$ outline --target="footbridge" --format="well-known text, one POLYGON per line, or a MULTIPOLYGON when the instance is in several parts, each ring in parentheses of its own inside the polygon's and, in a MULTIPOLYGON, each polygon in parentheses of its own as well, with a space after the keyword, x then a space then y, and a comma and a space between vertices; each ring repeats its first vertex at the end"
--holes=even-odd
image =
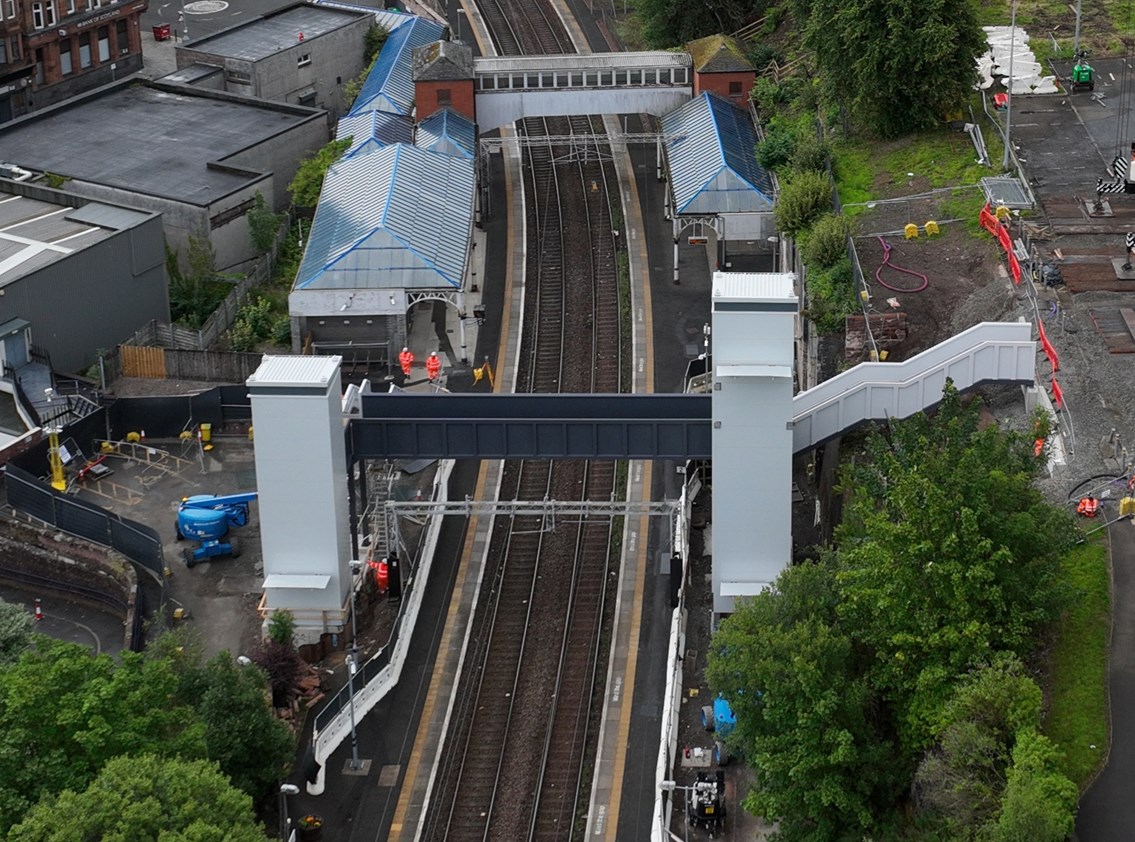
MULTIPOLYGON (((684 394, 617 395, 549 394, 384 393, 361 395, 361 414, 347 428, 349 459, 543 458, 548 459, 711 459, 713 403, 720 396, 684 394)), ((792 451, 796 455, 869 421, 905 418, 939 403, 947 377, 963 392, 988 382, 1032 384, 1035 372, 1035 343, 1031 338, 1032 324, 985 322, 977 325, 902 363, 863 363, 793 397, 791 407, 792 451)))
POLYGON ((648 51, 639 52, 576 54, 507 57, 480 57, 473 60, 475 108, 479 131, 485 133, 525 118, 585 114, 621 114, 648 113, 658 116, 674 111, 693 96, 693 72, 691 55, 684 52, 648 51))

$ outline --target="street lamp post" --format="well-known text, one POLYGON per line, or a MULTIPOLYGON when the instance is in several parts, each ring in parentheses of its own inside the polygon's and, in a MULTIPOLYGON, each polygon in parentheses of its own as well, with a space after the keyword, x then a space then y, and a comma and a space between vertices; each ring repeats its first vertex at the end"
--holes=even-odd
POLYGON ((352 758, 347 762, 344 772, 348 774, 366 774, 369 765, 369 761, 359 760, 354 697, 354 678, 357 667, 358 652, 355 593, 356 576, 364 564, 359 560, 351 560, 349 564, 351 576, 350 589, 350 608, 352 635, 351 652, 347 657, 348 677, 349 708, 352 758))
POLYGON ((288 816, 288 811, 287 796, 292 795, 296 795, 300 792, 298 786, 291 784, 280 784, 279 791, 280 835, 281 842, 289 842, 288 838, 290 829, 290 820, 288 816))
POLYGON ((1010 161, 1012 101, 1013 77, 1016 33, 1015 28, 1015 20, 1017 8, 1017 1, 1013 0, 1011 10, 1010 48, 1008 86, 1008 93, 1006 103, 1006 117, 1005 146, 1003 156, 1003 171, 1008 173, 1010 161))
POLYGON ((463 8, 459 8, 456 10, 457 18, 457 41, 462 41, 461 32, 461 22, 462 18, 466 13, 463 8))

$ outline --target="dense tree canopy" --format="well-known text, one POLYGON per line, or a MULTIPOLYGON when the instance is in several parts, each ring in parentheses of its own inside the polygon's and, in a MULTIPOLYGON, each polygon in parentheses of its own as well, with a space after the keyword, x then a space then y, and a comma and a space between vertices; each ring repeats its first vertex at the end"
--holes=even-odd
POLYGON ((195 718, 192 708, 175 700, 176 677, 168 662, 147 660, 134 653, 122 653, 120 664, 106 654, 93 657, 87 648, 38 636, 35 648, 24 653, 18 662, 0 671, 0 832, 15 822, 44 794, 58 793, 65 789, 84 790, 110 758, 129 753, 151 753, 168 757, 205 758, 205 728, 195 718))
POLYGON ((69 790, 40 802, 8 835, 9 842, 76 842, 80 840, 101 840, 105 842, 266 842, 266 835, 254 818, 251 798, 232 786, 215 765, 206 761, 192 761, 147 755, 118 757, 108 762, 91 784, 81 792, 69 790))
POLYGON ((29 645, 32 631, 32 616, 26 608, 0 599, 0 667, 16 660, 29 645))
POLYGON ((978 404, 965 405, 950 384, 934 417, 920 415, 869 435, 865 455, 844 472, 845 520, 836 533, 837 545, 812 564, 785 570, 774 589, 745 602, 719 628, 709 655, 707 679, 732 702, 739 721, 731 742, 755 768, 762 784, 746 805, 764 815, 781 819, 783 839, 833 839, 881 832, 897 819, 917 770, 928 817, 966 828, 1035 822, 1060 827, 1073 808, 1075 799, 1037 817, 1038 792, 1063 796, 1065 782, 1049 761, 1050 744, 1032 738, 1039 723, 1040 692, 1019 665, 1034 647, 1038 629, 1055 617, 1061 603, 1055 584, 1056 561, 1073 539, 1074 527, 1067 513, 1047 503, 1031 484, 1041 465, 1028 436, 980 426, 978 404), (960 793, 968 802, 965 810, 950 812, 960 793), (1037 760, 1019 768, 1017 751, 1037 760))
POLYGON ((81 794, 112 759, 126 755, 210 761, 229 782, 252 799, 262 798, 285 773, 295 749, 289 728, 271 714, 266 676, 257 666, 239 667, 226 651, 203 663, 202 646, 191 634, 167 634, 158 638, 144 655, 125 651, 117 659, 106 655, 92 656, 88 648, 36 635, 35 644, 13 664, 0 669, 0 837, 43 798, 51 798, 66 790, 81 794))
POLYGON ((804 45, 813 52, 818 70, 832 100, 849 108, 863 128, 887 137, 942 124, 946 114, 960 107, 971 93, 976 79, 975 58, 986 48, 973 0, 930 0, 918 4, 899 0, 803 0, 795 5, 807 16, 803 22, 804 45))

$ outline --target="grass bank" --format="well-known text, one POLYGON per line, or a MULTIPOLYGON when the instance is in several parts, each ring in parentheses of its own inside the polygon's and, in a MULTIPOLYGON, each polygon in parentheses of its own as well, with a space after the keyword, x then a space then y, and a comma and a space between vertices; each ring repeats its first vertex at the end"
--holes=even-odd
POLYGON ((1056 636, 1047 667, 1046 684, 1048 711, 1043 727, 1045 734, 1058 744, 1063 753, 1063 772, 1082 788, 1092 779, 1105 756, 1108 740, 1108 702, 1107 673, 1110 632, 1110 578, 1106 543, 1101 540, 1077 546, 1060 563, 1060 576, 1072 593, 1071 604, 1056 629, 1056 636))

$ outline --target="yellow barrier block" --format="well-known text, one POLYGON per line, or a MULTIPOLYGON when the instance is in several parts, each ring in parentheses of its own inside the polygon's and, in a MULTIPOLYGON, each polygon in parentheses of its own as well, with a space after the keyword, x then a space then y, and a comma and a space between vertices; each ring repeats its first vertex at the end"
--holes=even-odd
POLYGON ((1122 516, 1135 515, 1135 498, 1129 497, 1123 497, 1120 502, 1120 515, 1122 516))
POLYGON ((927 236, 934 236, 940 234, 939 224, 933 220, 929 220, 924 224, 924 229, 927 236))
POLYGON ((917 239, 919 236, 919 230, 918 226, 912 223, 909 223, 904 226, 905 239, 909 240, 912 239, 917 239))
POLYGON ((132 431, 127 433, 126 438, 126 442, 132 442, 136 443, 141 441, 141 436, 139 432, 132 431))
POLYGON ((880 350, 879 353, 879 361, 886 361, 890 353, 886 350, 880 350))
POLYGON ((865 289, 861 289, 859 293, 861 300, 865 303, 870 300, 870 296, 869 291, 865 289))

